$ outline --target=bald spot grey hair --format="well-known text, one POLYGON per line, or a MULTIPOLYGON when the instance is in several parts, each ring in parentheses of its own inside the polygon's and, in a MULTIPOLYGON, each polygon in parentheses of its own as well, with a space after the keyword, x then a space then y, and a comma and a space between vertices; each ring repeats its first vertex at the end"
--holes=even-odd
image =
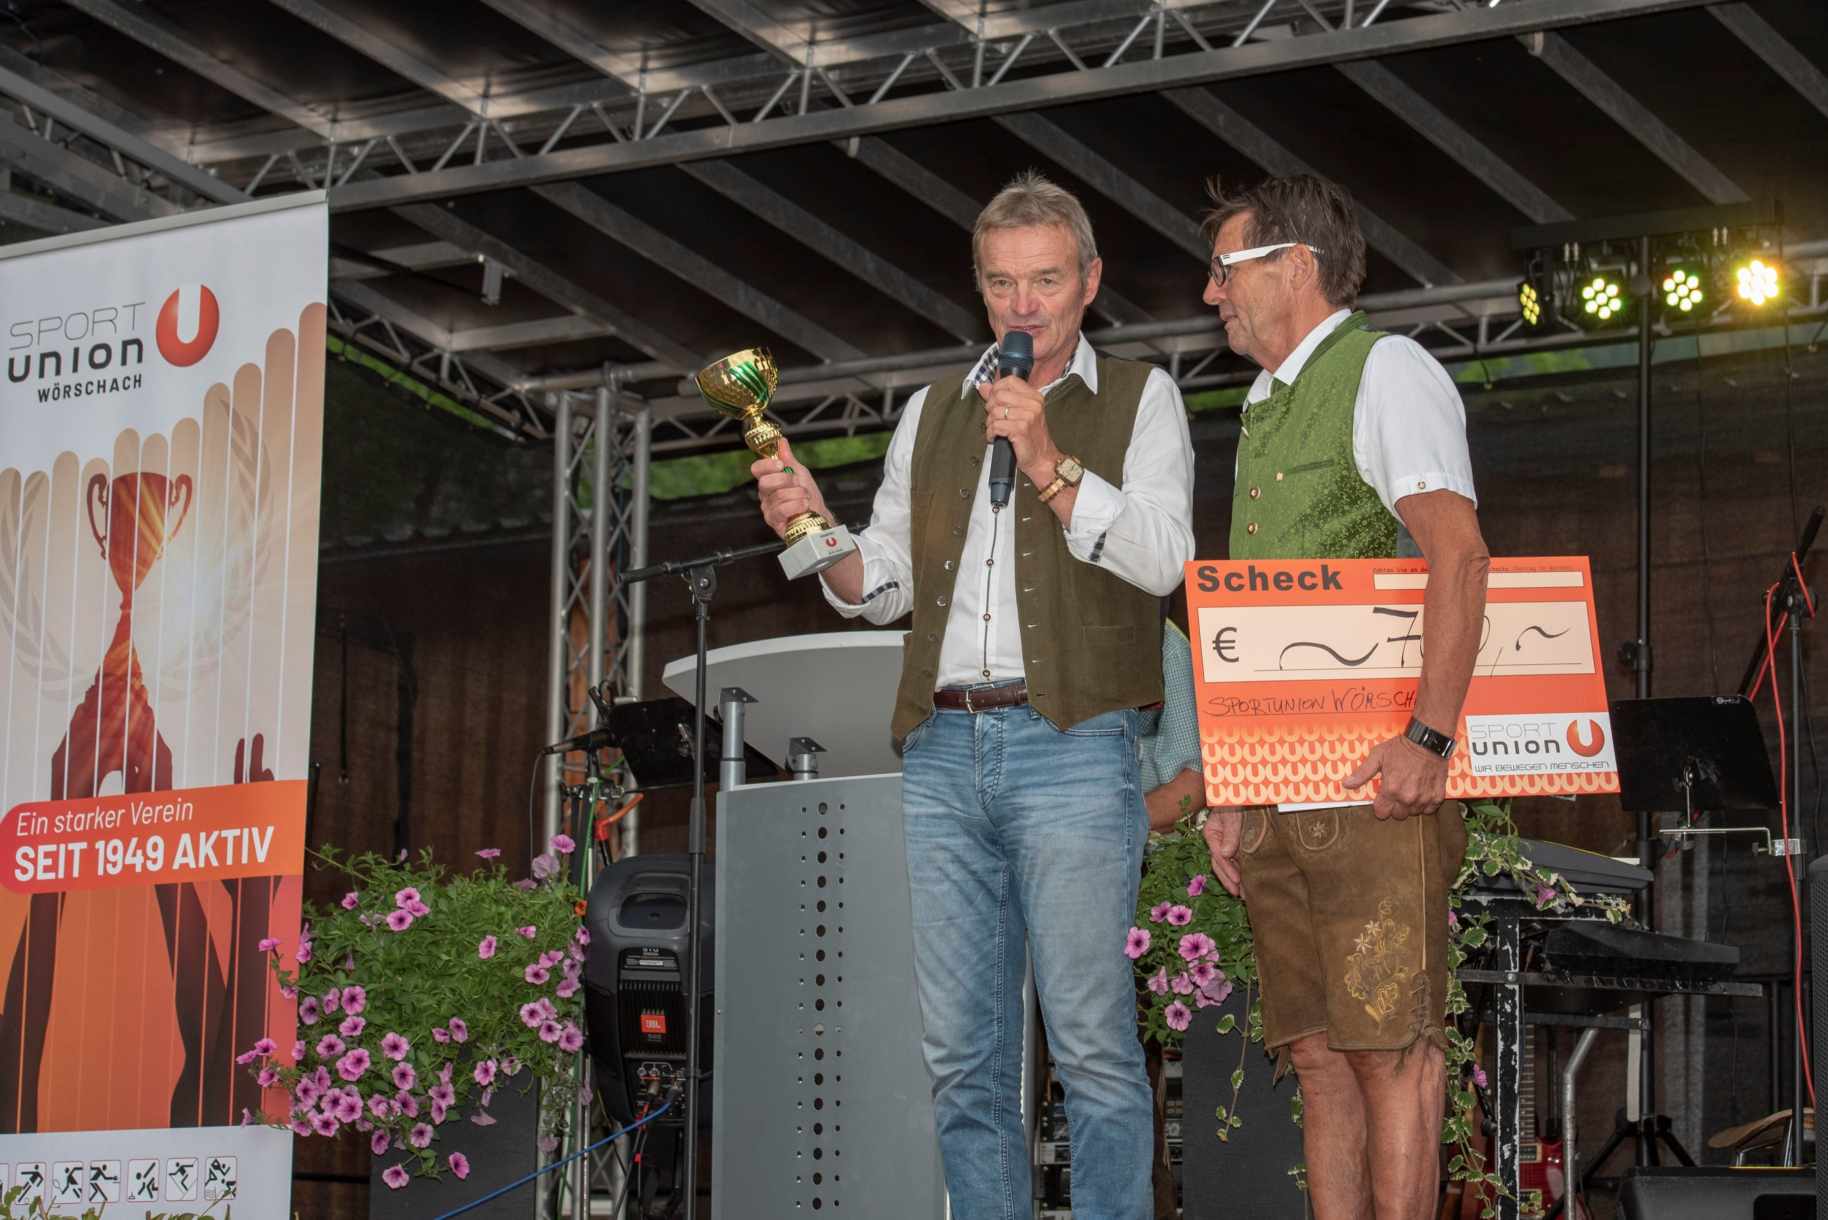
POLYGON ((1059 225, 1065 228, 1077 246, 1081 282, 1088 276, 1091 264, 1098 256, 1091 224, 1083 207, 1074 195, 1034 170, 1028 170, 1016 176, 980 212, 973 229, 973 264, 974 280, 978 278, 982 241, 991 230, 1059 225))

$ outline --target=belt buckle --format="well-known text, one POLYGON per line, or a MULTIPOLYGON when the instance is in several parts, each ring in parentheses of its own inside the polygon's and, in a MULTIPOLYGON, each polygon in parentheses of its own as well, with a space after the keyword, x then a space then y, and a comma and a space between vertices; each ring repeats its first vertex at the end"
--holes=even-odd
POLYGON ((973 706, 972 701, 973 687, 967 687, 964 692, 964 700, 965 710, 970 714, 975 714, 978 710, 973 706))

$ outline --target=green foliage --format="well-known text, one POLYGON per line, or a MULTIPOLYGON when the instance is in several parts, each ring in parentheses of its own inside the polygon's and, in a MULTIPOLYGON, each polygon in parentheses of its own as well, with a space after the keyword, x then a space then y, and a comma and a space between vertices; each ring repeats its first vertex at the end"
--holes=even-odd
POLYGON ((427 1177, 439 1174, 436 1134, 444 1123, 474 1113, 485 1123, 495 1088, 540 1086, 544 1131, 562 1133, 581 1074, 581 973, 587 936, 580 923, 582 896, 562 876, 572 841, 562 836, 535 863, 536 879, 514 881, 493 861, 471 874, 449 874, 424 851, 416 861, 395 861, 370 853, 347 857, 329 846, 316 854, 321 866, 344 874, 352 888, 342 901, 329 907, 306 906, 304 939, 292 968, 276 957, 273 967, 283 986, 298 991, 301 1039, 295 1048, 252 1048, 248 1067, 268 1086, 289 1091, 287 1123, 296 1134, 333 1136, 352 1126, 381 1153, 406 1152, 402 1166, 427 1177), (359 1094, 359 1116, 348 1104, 359 1094))

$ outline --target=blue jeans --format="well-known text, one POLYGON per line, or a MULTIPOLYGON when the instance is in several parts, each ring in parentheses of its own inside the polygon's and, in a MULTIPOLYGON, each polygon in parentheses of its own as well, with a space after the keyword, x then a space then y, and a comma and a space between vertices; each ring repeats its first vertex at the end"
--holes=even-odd
POLYGON ((1137 712, 1126 709, 1103 714, 1062 732, 1026 705, 986 712, 938 711, 909 734, 904 745, 904 821, 912 904, 916 974, 938 1135, 953 1214, 957 1220, 1012 1220, 1032 1214, 1032 1182, 1021 1122, 1022 990, 1030 950, 1050 1052, 1065 1090, 1072 1150, 1072 1203, 1080 1220, 1144 1220, 1149 1213, 1153 1110, 1136 1023, 1135 988, 1123 941, 1134 915, 1146 821, 1138 782, 1137 712))

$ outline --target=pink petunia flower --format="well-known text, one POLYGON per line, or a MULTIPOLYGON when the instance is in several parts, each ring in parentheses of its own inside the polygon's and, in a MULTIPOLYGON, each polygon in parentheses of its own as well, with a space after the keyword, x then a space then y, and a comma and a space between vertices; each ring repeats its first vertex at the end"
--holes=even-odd
POLYGON ((346 1049, 346 1045, 341 1038, 334 1034, 325 1034, 316 1045, 316 1052, 321 1059, 334 1059, 343 1054, 346 1049))
POLYGON ((414 916, 408 910, 396 909, 388 914, 385 921, 390 930, 396 932, 401 932, 409 928, 414 921, 414 916))
POLYGON ((443 1027, 434 1027, 431 1032, 434 1041, 440 1044, 448 1044, 450 1041, 450 1035, 447 1029, 443 1027))
POLYGON ((430 1106, 431 1121, 436 1125, 444 1122, 448 1114, 448 1105, 434 1100, 430 1106))
POLYGON ((559 1037, 558 1044, 561 1050, 567 1053, 575 1053, 582 1049, 584 1042, 582 1032, 573 1024, 567 1021, 559 1037))
POLYGON ((277 938, 267 937, 260 940, 257 947, 260 952, 267 953, 271 953, 279 947, 280 942, 277 938))
POLYGON ((1165 967, 1157 970, 1147 981, 1146 986, 1149 991, 1158 995, 1167 994, 1169 987, 1165 967))
POLYGON ((351 985, 344 988, 342 995, 342 1007, 344 1012, 349 1015, 356 1015, 365 1011, 366 1001, 366 993, 365 988, 359 985, 351 985))
POLYGON ((394 898, 396 908, 404 909, 420 898, 420 893, 415 887, 405 887, 395 893, 394 898))
POLYGON ((405 1091, 414 1088, 417 1081, 416 1072, 412 1065, 403 1062, 396 1065, 392 1071, 391 1078, 396 1088, 405 1091))
POLYGON ((525 1026, 536 1029, 544 1018, 544 1009, 539 1001, 532 1001, 522 1005, 519 1011, 520 1018, 525 1026))
POLYGON ((1488 1086, 1488 1080, 1487 1075, 1482 1066, 1474 1065, 1473 1070, 1473 1081, 1478 1088, 1483 1089, 1488 1086))
POLYGON ((549 1043, 556 1043, 562 1035, 562 1028, 557 1021, 547 1020, 540 1025, 538 1032, 542 1041, 549 1043))
POLYGON ((323 1011, 327 1016, 339 1011, 341 999, 341 991, 335 987, 331 987, 324 994, 322 1004, 323 1011))
POLYGON ((521 1068, 520 1062, 514 1055, 503 1055, 500 1060, 500 1071, 504 1077, 512 1077, 518 1074, 521 1068))
POLYGON ((550 980, 550 972, 548 968, 533 962, 524 969, 523 976, 527 982, 534 985, 543 985, 550 980))
POLYGON ((338 1133, 341 1125, 332 1114, 318 1112, 311 1115, 310 1120, 314 1132, 319 1136, 332 1137, 338 1133))
POLYGON ((497 1067, 496 1061, 492 1059, 485 1059, 476 1064, 473 1071, 473 1078, 477 1084, 486 1088, 492 1083, 495 1078, 497 1067))
POLYGON ((406 1186, 410 1180, 409 1175, 403 1164, 396 1164, 383 1171, 382 1177, 384 1182, 391 1189, 397 1190, 406 1186))
POLYGON ((382 1039, 382 1053, 392 1060, 402 1061, 409 1052, 411 1048, 409 1040, 394 1031, 389 1031, 382 1039))
POLYGON ((518 928, 517 930, 521 937, 532 940, 537 934, 537 928, 533 925, 527 925, 518 928))
POLYGON ((341 1091, 337 1094, 332 1112, 340 1123, 352 1123, 362 1118, 363 1106, 359 1093, 351 1089, 341 1091))
POLYGON ((531 871, 534 879, 542 881, 548 879, 557 873, 560 867, 557 857, 548 851, 534 857, 531 862, 531 871))
POLYGON ((448 1159, 448 1165, 455 1176, 460 1180, 467 1178, 470 1172, 470 1165, 464 1154, 460 1152, 452 1152, 448 1159))
POLYGON ((1192 1011, 1183 1003, 1178 1000, 1168 1005, 1164 1013, 1164 1019, 1169 1028, 1178 1031, 1185 1031, 1189 1026, 1191 1022, 1192 1011))
POLYGON ((410 1092, 402 1091, 395 1095, 394 1102, 399 1111, 408 1117, 416 1118, 419 1113, 418 1099, 410 1092))
POLYGON ((1187 906, 1180 904, 1173 904, 1166 914, 1166 922, 1175 927, 1185 927, 1192 921, 1193 912, 1187 906))
POLYGON ((1170 988, 1176 995, 1191 995, 1195 989, 1195 985, 1184 970, 1170 980, 1170 988))
POLYGON ((453 1041, 460 1044, 467 1042, 469 1035, 467 1023, 458 1017, 452 1017, 447 1025, 453 1041))
POLYGON ((581 925, 576 931, 575 935, 575 939, 580 946, 587 946, 590 942, 590 934, 588 928, 581 925))
POLYGON ((1447 913, 1447 917, 1450 930, 1458 930, 1459 922, 1456 912, 1449 908, 1447 913))
POLYGON ((315 997, 307 996, 299 1002, 297 1015, 300 1022, 307 1026, 316 1024, 321 1017, 319 1001, 315 997))
POLYGON ((236 1064, 244 1066, 251 1064, 254 1059, 258 1057, 254 1050, 250 1049, 235 1057, 236 1064))
POLYGON ((564 952, 555 950, 540 953, 538 962, 541 966, 549 968, 560 963, 564 957, 564 952))
POLYGON ((346 893, 340 901, 341 907, 346 910, 355 910, 359 904, 359 893, 356 891, 351 891, 346 893))
POLYGON ((447 1106, 454 1104, 455 1096, 454 1088, 450 1083, 442 1081, 432 1086, 428 1093, 434 1103, 447 1106))
POLYGON ((292 1060, 295 1064, 302 1062, 307 1052, 306 1043, 302 1040, 296 1040, 293 1047, 292 1060))
POLYGON ((358 1038, 366 1026, 365 1018, 358 1016, 347 1016, 339 1026, 339 1032, 346 1038, 358 1038))
POLYGON ((421 1122, 416 1124, 412 1127, 408 1136, 408 1142, 412 1147, 422 1149, 428 1147, 433 1138, 433 1129, 430 1124, 421 1122))
POLYGON ((480 959, 487 960, 494 956, 497 946, 497 938, 492 935, 486 935, 478 944, 477 954, 480 959))
POLYGON ((311 940, 307 938, 301 938, 295 957, 298 963, 302 965, 312 960, 313 952, 313 945, 311 940))
POLYGON ((580 985, 576 978, 568 976, 555 989, 557 995, 561 998, 571 998, 579 989, 580 985))
POLYGON ((536 880, 532 878, 524 878, 514 882, 514 887, 517 889, 530 892, 537 889, 540 883, 536 880))
POLYGON ((1201 987, 1198 995, 1210 1004, 1220 1004, 1233 992, 1234 984, 1221 970, 1211 982, 1201 987))
POLYGON ((484 1127, 495 1125, 499 1121, 485 1111, 479 1111, 471 1115, 470 1120, 473 1124, 484 1127))
POLYGON ((1138 959, 1150 949, 1152 939, 1151 934, 1146 930, 1132 926, 1128 933, 1124 951, 1126 956, 1132 960, 1138 959))
POLYGON ((385 1131, 375 1130, 371 1137, 371 1149, 374 1156, 386 1155, 390 1145, 390 1140, 388 1135, 385 1131))
POLYGON ((561 833, 556 835, 551 839, 550 846, 552 850, 562 855, 572 854, 576 848, 575 841, 568 835, 561 833))
POLYGON ((407 906, 406 910, 416 918, 422 918, 430 913, 430 909, 428 905, 422 901, 414 901, 407 906))
POLYGON ((272 1088, 280 1082, 279 1072, 271 1066, 264 1066, 257 1075, 257 1084, 263 1088, 272 1088))
POLYGON ((282 997, 289 1000, 296 999, 298 993, 296 987, 291 985, 282 983, 279 987, 279 991, 282 997))
POLYGON ((371 1065, 371 1056, 366 1049, 356 1048, 343 1056, 337 1063, 338 1074, 346 1081, 352 1082, 361 1078, 371 1065))
POLYGON ((1151 921, 1157 923, 1162 922, 1173 904, 1165 901, 1155 904, 1150 910, 1149 917, 1151 921))
POLYGON ((478 850, 475 855, 484 860, 494 860, 501 856, 501 849, 492 847, 478 850))
POLYGON ((1191 933, 1180 938, 1177 948, 1179 956, 1189 962, 1197 961, 1216 949, 1216 945, 1206 933, 1191 933))
POLYGON ((368 1109, 374 1118, 384 1121, 393 1116, 397 1109, 394 1102, 389 1098, 378 1094, 369 1098, 368 1109))
POLYGON ((1204 893, 1207 886, 1208 880, 1206 874, 1199 874, 1190 880, 1187 889, 1188 897, 1197 897, 1204 893))
POLYGON ((1209 985, 1219 973, 1218 968, 1212 963, 1208 961, 1200 961, 1193 965, 1189 972, 1194 985, 1203 988, 1209 985))

